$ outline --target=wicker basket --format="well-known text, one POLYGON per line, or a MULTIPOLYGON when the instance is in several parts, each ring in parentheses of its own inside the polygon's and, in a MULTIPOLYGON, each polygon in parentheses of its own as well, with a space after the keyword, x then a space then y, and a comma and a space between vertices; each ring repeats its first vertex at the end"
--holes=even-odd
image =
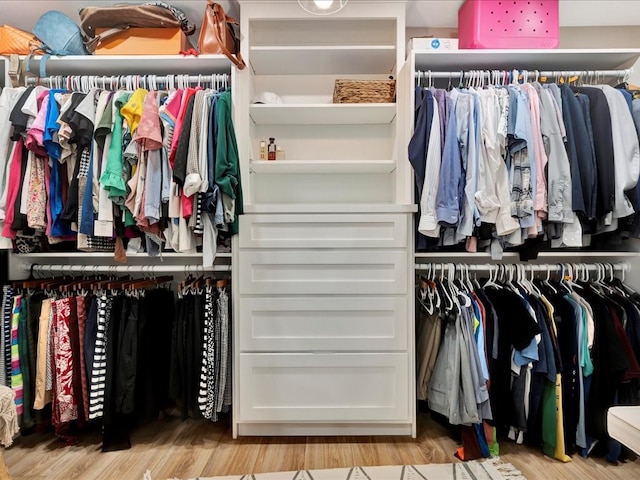
POLYGON ((335 83, 333 98, 333 103, 391 103, 395 102, 396 80, 343 80, 337 79, 335 83))

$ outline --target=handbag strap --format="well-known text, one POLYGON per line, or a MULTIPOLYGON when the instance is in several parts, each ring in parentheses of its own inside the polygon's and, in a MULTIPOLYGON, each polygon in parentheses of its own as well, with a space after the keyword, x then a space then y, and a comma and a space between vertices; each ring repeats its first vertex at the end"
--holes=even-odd
POLYGON ((213 11, 214 27, 214 32, 219 45, 224 54, 242 71, 246 66, 246 65, 239 50, 235 57, 225 46, 220 36, 220 29, 223 24, 226 27, 227 22, 238 24, 237 20, 225 15, 220 6, 211 0, 209 0, 209 6, 213 11))

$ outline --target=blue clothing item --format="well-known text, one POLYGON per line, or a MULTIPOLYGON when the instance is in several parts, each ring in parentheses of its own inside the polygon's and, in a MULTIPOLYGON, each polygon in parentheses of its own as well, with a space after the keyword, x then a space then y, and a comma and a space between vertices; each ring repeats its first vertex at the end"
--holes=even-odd
POLYGON ((70 229, 70 224, 62 220, 62 214, 64 207, 62 196, 62 183, 63 179, 60 170, 67 167, 61 165, 58 160, 52 159, 51 164, 49 201, 51 212, 51 228, 50 235, 56 237, 73 236, 77 234, 70 229))
POLYGON ((481 312, 479 306, 473 297, 471 297, 472 304, 475 316, 478 321, 478 327, 476 328, 474 337, 479 356, 480 365, 483 377, 485 381, 489 380, 488 366, 486 361, 485 340, 484 326, 483 324, 481 312))
POLYGON ((168 203, 171 195, 171 171, 169 163, 168 156, 166 149, 162 148, 161 150, 161 166, 162 170, 161 185, 161 203, 168 203))
POLYGON ((455 101, 455 114, 457 118, 457 137, 460 147, 460 154, 462 169, 461 180, 459 184, 460 206, 460 217, 456 234, 456 241, 461 241, 473 234, 475 199, 475 185, 477 181, 477 168, 479 153, 477 149, 475 108, 474 95, 460 91, 453 90, 451 94, 455 101))
POLYGON ((57 133, 60 126, 56 123, 60 113, 59 106, 55 98, 55 94, 64 93, 66 90, 58 89, 49 89, 49 101, 47 107, 44 132, 43 133, 43 143, 48 155, 55 160, 60 160, 61 148, 57 141, 57 133))
POLYGON ((629 107, 630 112, 633 113, 633 109, 632 105, 633 99, 633 95, 627 90, 623 89, 619 89, 619 90, 623 95, 629 107))
MULTIPOLYGON (((476 147, 475 151, 478 152, 478 160, 476 163, 476 171, 472 178, 473 178, 473 192, 478 192, 478 186, 477 188, 478 181, 480 154, 483 147, 482 130, 481 106, 479 97, 477 93, 472 92, 474 101, 474 113, 475 133, 476 147)), ((473 211, 474 226, 480 226, 481 223, 480 214, 475 200, 472 204, 473 211)))
POLYGON ((567 135, 566 146, 570 164, 572 187, 572 205, 573 211, 587 218, 595 218, 595 203, 591 200, 596 189, 596 179, 595 174, 597 170, 594 153, 590 146, 583 110, 570 87, 563 84, 560 88, 563 105, 563 119, 567 135))
MULTIPOLYGON (((432 92, 421 87, 417 87, 415 91, 414 116, 414 132, 408 147, 408 158, 414 170, 415 182, 415 200, 418 206, 418 211, 415 218, 420 218, 420 201, 424 183, 426 164, 426 153, 433 121, 433 113, 434 105, 432 92)), ((427 247, 427 237, 416 231, 416 250, 425 250, 427 247)))
POLYGON ((430 90, 437 104, 438 108, 440 123, 440 145, 444 146, 445 141, 446 131, 448 120, 449 115, 451 114, 450 103, 447 103, 448 96, 446 91, 442 89, 431 88, 430 90))
POLYGON ((218 228, 224 228, 224 208, 221 194, 217 185, 214 185, 214 190, 213 194, 215 199, 214 225, 218 228))
MULTIPOLYGON (((585 410, 587 407, 593 376, 585 376, 583 380, 584 388, 584 392, 583 403, 585 410)), ((590 435, 587 430, 586 443, 586 447, 581 450, 580 453, 583 458, 587 458, 589 451, 589 446, 593 443, 595 439, 590 435)))
POLYGON ((93 142, 92 142, 90 158, 87 174, 87 180, 84 193, 82 207, 82 214, 79 225, 79 232, 88 235, 93 235, 94 231, 94 226, 95 214, 93 210, 93 185, 92 181, 93 177, 93 142))
MULTIPOLYGON (((587 139, 589 143, 589 147, 593 154, 593 162, 596 167, 594 170, 594 174, 596 185, 598 184, 598 174, 594 135, 591 117, 591 112, 590 99, 585 95, 579 95, 575 97, 582 108, 587 134, 587 139)), ((594 188, 591 192, 590 200, 597 209, 597 188, 594 188)), ((595 218, 596 214, 596 210, 594 210, 593 215, 594 216, 589 218, 595 218)))
POLYGON ((576 332, 579 344, 578 349, 579 371, 577 376, 579 385, 578 420, 576 430, 576 445, 582 448, 587 448, 587 442, 585 426, 585 410, 584 370, 583 366, 586 362, 584 356, 589 355, 589 351, 583 351, 582 347, 584 344, 583 337, 587 333, 583 330, 586 323, 584 308, 576 299, 570 298, 580 310, 579 317, 576 322, 576 332))
MULTIPOLYGON (((523 118, 525 137, 528 149, 528 158, 530 163, 531 179, 530 177, 531 191, 531 198, 534 206, 536 202, 537 168, 537 163, 535 157, 535 153, 533 132, 531 124, 531 120, 529 104, 529 98, 527 94, 524 90, 520 89, 518 90, 519 112, 523 118)), ((526 228, 535 226, 535 215, 532 215, 521 221, 521 227, 526 228)))
POLYGON ((538 321, 541 331, 541 341, 538 346, 539 350, 538 354, 539 358, 538 362, 533 366, 533 373, 544 373, 547 380, 555 383, 557 373, 558 373, 555 361, 555 356, 548 323, 548 313, 544 307, 538 303, 536 309, 538 321))
POLYGON ((461 198, 459 188, 462 173, 460 151, 457 136, 457 122, 455 113, 455 100, 449 96, 445 96, 446 107, 449 112, 445 138, 442 151, 442 158, 440 170, 440 180, 436 197, 436 216, 438 223, 444 226, 456 226, 459 220, 461 198))
POLYGON ((162 180, 161 149, 151 150, 147 152, 147 159, 145 181, 145 194, 144 213, 150 224, 154 224, 158 222, 161 216, 160 210, 161 200, 162 180))

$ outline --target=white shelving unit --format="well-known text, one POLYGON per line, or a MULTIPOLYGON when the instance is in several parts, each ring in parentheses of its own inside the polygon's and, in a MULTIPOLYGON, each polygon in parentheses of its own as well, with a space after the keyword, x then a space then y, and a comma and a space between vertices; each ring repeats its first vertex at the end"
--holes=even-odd
POLYGON ((250 68, 238 74, 235 121, 239 143, 246 213, 241 218, 238 248, 233 260, 239 273, 234 279, 234 312, 234 435, 307 435, 384 434, 415 435, 413 327, 410 287, 413 254, 409 247, 411 215, 415 208, 397 184, 407 175, 402 135, 406 94, 399 90, 396 103, 372 104, 332 104, 332 96, 336 79, 366 80, 395 78, 404 59, 405 1, 350 2, 338 14, 325 17, 310 15, 295 2, 283 2, 273 9, 266 1, 241 1, 242 53, 250 68), (272 138, 286 151, 286 160, 259 160, 259 140, 272 138), (267 91, 282 97, 283 104, 250 104, 255 95, 267 91))

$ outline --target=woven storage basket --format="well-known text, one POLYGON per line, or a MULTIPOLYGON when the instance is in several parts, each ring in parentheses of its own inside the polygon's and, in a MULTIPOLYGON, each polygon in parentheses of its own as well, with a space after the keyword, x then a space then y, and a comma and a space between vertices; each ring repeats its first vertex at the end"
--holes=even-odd
POLYGON ((343 80, 337 79, 335 83, 333 98, 333 103, 391 103, 395 102, 395 98, 396 80, 343 80))

